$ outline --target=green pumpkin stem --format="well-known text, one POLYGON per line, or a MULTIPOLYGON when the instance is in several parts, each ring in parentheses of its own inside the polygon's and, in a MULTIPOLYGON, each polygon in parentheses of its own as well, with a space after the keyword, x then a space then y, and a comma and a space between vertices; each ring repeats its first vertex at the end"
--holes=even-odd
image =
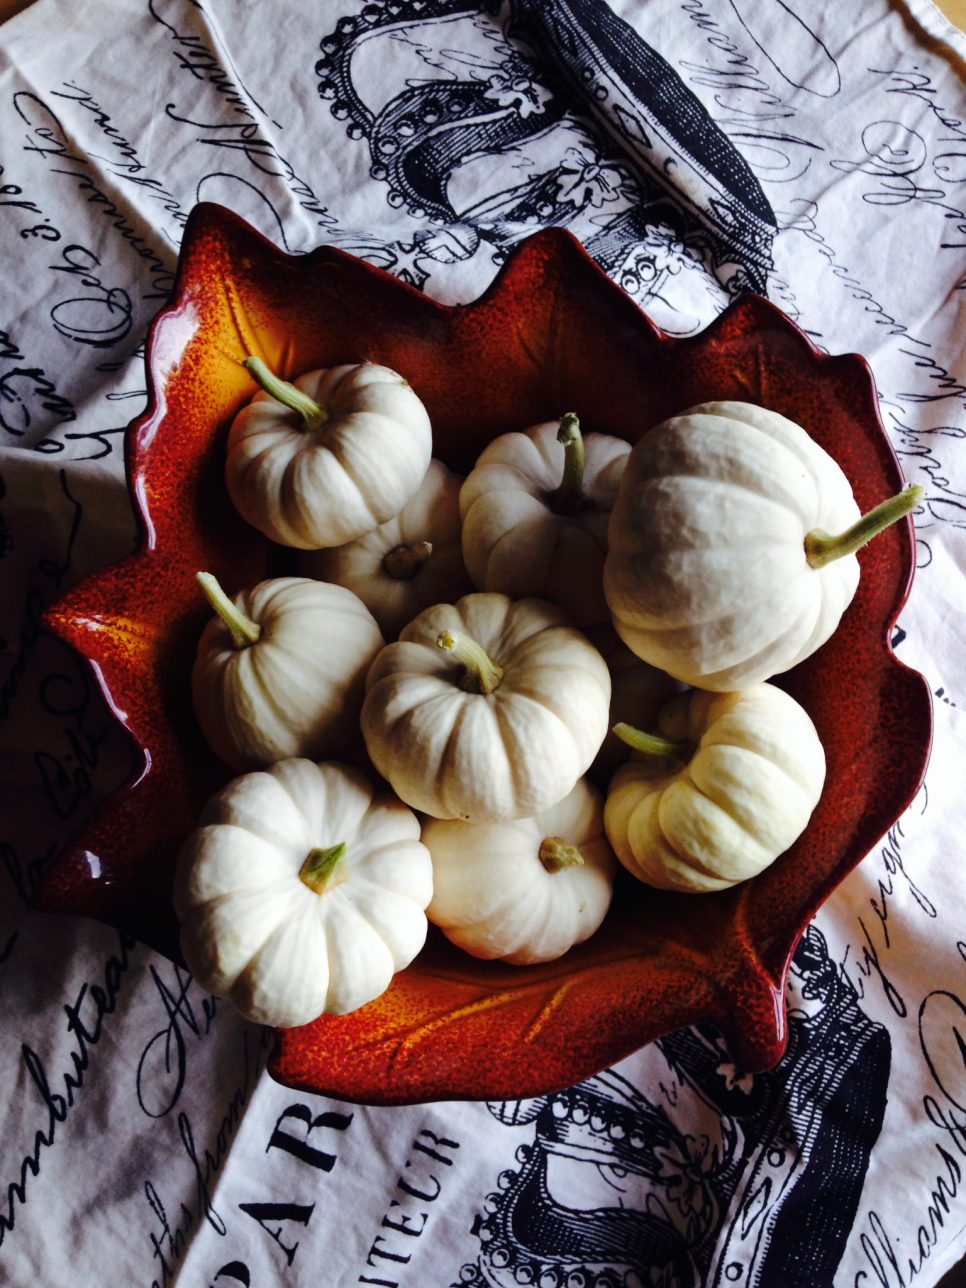
POLYGON ((564 465, 561 483, 550 498, 551 507, 556 514, 572 515, 578 512, 584 499, 583 480, 586 457, 584 441, 579 426, 579 421, 576 413, 568 412, 561 418, 556 440, 564 446, 564 465))
POLYGON ((387 552, 382 561, 383 570, 391 577, 397 580, 411 580, 421 564, 431 557, 433 550, 432 544, 426 540, 399 544, 387 552))
POLYGON ((545 837, 541 842, 538 852, 539 859, 547 872, 552 874, 569 867, 584 865, 584 859, 578 848, 558 836, 545 837))
POLYGON ((448 631, 444 631, 437 638, 437 646, 452 653, 464 668, 464 674, 460 686, 467 691, 488 695, 498 687, 503 677, 503 669, 491 659, 480 645, 467 636, 455 635, 448 631))
POLYGON ((917 485, 908 488, 877 505, 841 534, 833 535, 819 529, 812 530, 805 536, 805 553, 808 564, 814 569, 819 569, 837 559, 854 553, 887 528, 910 513, 918 504, 924 494, 924 487, 917 485))
POLYGON ((612 727, 612 731, 620 740, 633 749, 650 756, 659 757, 675 763, 685 763, 694 751, 694 744, 684 740, 678 741, 642 731, 627 723, 619 722, 612 727))
POLYGON ((262 359, 256 356, 249 356, 244 360, 244 365, 262 389, 279 402, 302 417, 304 430, 311 430, 319 428, 328 421, 328 414, 323 407, 293 384, 282 379, 275 374, 262 359))
POLYGON ((262 634, 260 625, 244 614, 226 594, 213 574, 206 572, 197 572, 196 578, 214 610, 225 624, 231 635, 234 646, 239 649, 251 646, 257 642, 262 634))
POLYGON ((311 851, 304 861, 298 874, 301 881, 315 893, 321 895, 345 879, 346 845, 344 842, 328 848, 316 848, 311 851))

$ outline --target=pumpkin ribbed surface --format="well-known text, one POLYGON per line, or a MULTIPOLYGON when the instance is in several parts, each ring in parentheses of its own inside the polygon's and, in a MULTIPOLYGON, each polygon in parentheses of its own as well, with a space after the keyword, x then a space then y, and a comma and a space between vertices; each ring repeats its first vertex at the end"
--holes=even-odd
POLYGON ((367 678, 367 692, 362 711, 362 730, 373 764, 407 804, 435 817, 479 821, 526 817, 563 798, 589 767, 607 732, 610 678, 601 654, 570 624, 561 609, 537 599, 516 600, 492 592, 467 595, 453 605, 435 605, 421 614, 375 660, 367 678), (499 685, 489 695, 463 689, 463 666, 436 644, 444 631, 476 641, 503 671, 499 685))
POLYGON ((391 795, 376 796, 371 782, 359 771, 342 765, 290 759, 234 780, 205 806, 200 825, 182 848, 177 869, 174 898, 185 958, 202 988, 228 999, 250 1020, 285 1027, 304 1024, 324 1013, 347 1014, 384 992, 396 972, 409 963, 424 944, 427 926, 424 910, 432 893, 431 860, 419 837, 419 823, 414 814, 391 795), (345 843, 344 877, 320 895, 299 879, 300 868, 312 850, 345 843))
POLYGON ((299 416, 262 391, 236 417, 229 434, 225 479, 230 498, 244 518, 268 537, 286 546, 308 550, 345 544, 389 519, 410 499, 424 477, 431 458, 432 430, 424 406, 401 375, 376 363, 337 366, 305 373, 292 383, 326 411, 328 418, 319 428, 305 429, 299 416))
POLYGON ((604 591, 618 632, 636 655, 690 685, 721 691, 745 688, 789 669, 816 650, 832 633, 855 592, 860 570, 854 554, 816 571, 806 562, 804 536, 816 528, 835 533, 850 527, 860 516, 847 480, 837 465, 792 421, 750 404, 726 402, 701 405, 650 430, 630 453, 609 528, 609 551, 604 570, 604 591))
POLYGON ((694 744, 688 762, 669 771, 664 761, 654 758, 630 761, 618 771, 612 782, 605 809, 606 832, 621 862, 639 879, 658 888, 698 892, 720 890, 755 875, 786 850, 803 831, 820 797, 825 778, 825 754, 811 719, 799 704, 777 687, 763 683, 743 692, 717 694, 693 690, 670 699, 657 720, 662 736, 694 744))

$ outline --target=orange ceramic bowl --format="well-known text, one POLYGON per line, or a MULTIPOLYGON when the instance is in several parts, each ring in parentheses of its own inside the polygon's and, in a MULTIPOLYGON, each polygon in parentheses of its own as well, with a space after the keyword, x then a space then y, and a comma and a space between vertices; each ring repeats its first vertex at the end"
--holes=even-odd
MULTIPOLYGON (((141 527, 139 549, 126 561, 83 582, 47 614, 47 624, 87 658, 109 705, 133 741, 138 770, 98 811, 50 870, 39 897, 40 908, 88 915, 130 931, 172 958, 179 957, 171 891, 176 855, 206 799, 230 776, 202 741, 191 714, 190 669, 207 610, 194 581, 197 569, 210 569, 230 592, 291 567, 292 553, 272 546, 234 513, 222 482, 228 424, 255 389, 241 359, 258 352, 283 375, 368 358, 404 373, 431 413, 437 457, 464 473, 492 436, 576 409, 584 428, 636 440, 652 423, 712 398, 751 400, 796 420, 841 464, 863 510, 900 489, 903 479, 878 415, 871 372, 859 356, 823 356, 781 312, 762 297, 742 296, 697 338, 664 336, 565 231, 540 231, 516 247, 483 297, 467 307, 445 307, 363 261, 326 246, 302 257, 285 255, 226 209, 200 204, 186 227, 176 289, 152 327, 148 349, 149 405, 127 431, 127 469, 141 527)), ((831 641, 780 681, 810 712, 827 751, 828 783, 806 832, 770 869, 730 891, 700 896, 655 892, 621 877, 611 913, 595 937, 550 965, 519 968, 469 958, 432 931, 425 949, 384 995, 357 1012, 278 1033, 269 1070, 288 1085, 368 1103, 531 1096, 572 1084, 679 1026, 708 1021, 722 1030, 738 1066, 753 1072, 775 1065, 786 1046, 784 995, 790 957, 813 913, 906 808, 921 784, 931 737, 931 702, 926 682, 896 659, 889 642, 915 566, 912 525, 907 519, 860 552, 861 588, 831 641)))

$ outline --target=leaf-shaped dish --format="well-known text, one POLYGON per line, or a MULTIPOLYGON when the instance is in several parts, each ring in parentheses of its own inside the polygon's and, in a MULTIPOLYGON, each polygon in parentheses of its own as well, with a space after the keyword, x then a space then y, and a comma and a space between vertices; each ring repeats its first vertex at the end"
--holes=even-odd
MULTIPOLYGON (((253 351, 284 375, 367 357, 403 372, 431 412, 437 456, 464 472, 492 436, 577 409, 585 428, 636 439, 650 424, 707 399, 745 399, 801 422, 844 469, 863 511, 901 487, 901 473, 879 418, 871 373, 862 358, 823 356, 781 312, 761 297, 743 296, 695 339, 671 339, 659 331, 565 231, 540 231, 516 248, 485 295, 468 307, 444 307, 379 270, 330 247, 289 257, 224 208, 201 204, 187 223, 175 292, 152 326, 148 352, 150 403, 127 435, 128 473, 141 524, 140 548, 121 564, 86 580, 48 613, 47 623, 88 658, 108 702, 133 741, 139 768, 52 867, 39 897, 42 909, 86 914, 129 930, 171 957, 179 955, 170 888, 176 854, 206 798, 231 775, 206 749, 192 717, 189 679, 195 644, 208 613, 194 582, 197 569, 210 569, 230 592, 286 567, 287 558, 234 514, 221 474, 227 425, 254 388, 240 361, 253 351)), ((370 1103, 531 1096, 574 1083, 676 1027, 707 1020, 722 1030, 740 1067, 753 1071, 776 1064, 785 1046, 784 994, 788 964, 800 934, 824 899, 893 823, 915 795, 924 773, 931 736, 931 701, 924 679, 897 661, 888 643, 915 565, 912 528, 905 520, 860 553, 862 576, 857 596, 828 645, 781 681, 809 710, 827 750, 827 787, 803 838, 763 874, 727 892, 700 896, 652 892, 627 879, 604 926, 592 939, 549 966, 521 968, 475 961, 436 936, 382 997, 353 1014, 278 1033, 270 1072, 289 1085, 370 1103)))

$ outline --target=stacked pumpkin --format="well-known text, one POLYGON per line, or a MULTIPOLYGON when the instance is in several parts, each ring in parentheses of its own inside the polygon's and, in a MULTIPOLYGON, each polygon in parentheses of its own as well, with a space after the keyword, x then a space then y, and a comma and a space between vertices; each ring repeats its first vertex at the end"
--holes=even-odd
POLYGON ((634 877, 656 888, 710 892, 749 878, 784 852, 804 829, 823 788, 826 760, 806 711, 767 679, 804 659, 829 637, 858 585, 857 547, 916 505, 920 489, 908 489, 862 518, 843 473, 798 425, 748 403, 706 403, 649 430, 635 447, 605 434, 582 435, 575 415, 495 438, 463 481, 433 459, 430 418, 403 376, 372 362, 311 372, 288 384, 253 357, 246 364, 262 388, 230 428, 226 472, 227 490, 242 516, 272 540, 301 551, 300 575, 273 579, 229 598, 206 572, 198 578, 216 612, 200 641, 193 677, 194 710, 210 747, 240 775, 209 803, 179 859, 175 896, 186 959, 202 985, 255 1020, 284 1028, 355 1009, 378 996, 424 944, 428 918, 471 954, 520 964, 553 960, 597 930, 611 901, 617 858, 634 877), (351 762, 360 730, 369 761, 383 781, 351 762), (615 770, 605 802, 596 784, 615 770))

